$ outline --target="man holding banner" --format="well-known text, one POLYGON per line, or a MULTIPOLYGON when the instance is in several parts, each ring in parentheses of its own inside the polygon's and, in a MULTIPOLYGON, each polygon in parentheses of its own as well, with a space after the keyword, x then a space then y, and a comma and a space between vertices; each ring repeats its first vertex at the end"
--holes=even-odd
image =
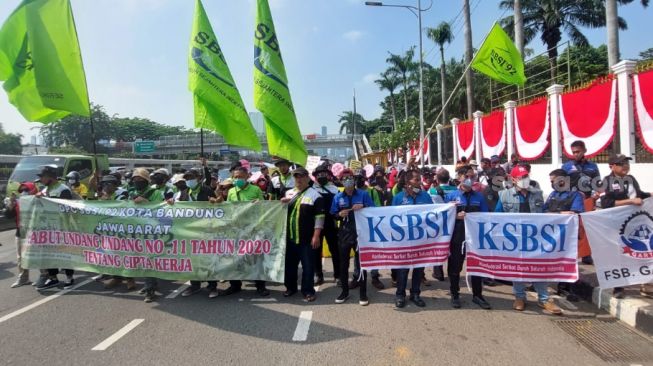
MULTIPOLYGON (((451 304, 453 308, 457 309, 461 307, 459 295, 460 290, 459 281, 465 258, 466 251, 464 246, 465 236, 465 217, 467 213, 476 212, 488 212, 488 206, 482 194, 472 190, 473 181, 469 178, 465 178, 460 184, 458 189, 445 195, 445 202, 450 202, 456 204, 456 219, 450 246, 450 253, 448 259, 448 266, 447 270, 450 283, 451 304)), ((486 310, 492 309, 490 305, 482 295, 483 282, 481 276, 471 276, 471 281, 473 297, 471 301, 486 310)))

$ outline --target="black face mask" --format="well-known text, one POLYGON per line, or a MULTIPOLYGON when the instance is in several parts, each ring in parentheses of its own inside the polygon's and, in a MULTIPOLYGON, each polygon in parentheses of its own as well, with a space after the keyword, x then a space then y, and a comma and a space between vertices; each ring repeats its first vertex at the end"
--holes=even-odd
POLYGON ((158 174, 156 174, 151 178, 153 183, 157 185, 161 185, 165 183, 165 177, 158 174))
POLYGON ((387 183, 383 177, 377 177, 375 181, 376 185, 383 188, 384 187, 385 187, 387 183))
POLYGON ((328 177, 318 177, 317 180, 318 183, 323 186, 327 184, 329 180, 328 181, 328 177))
POLYGON ((355 180, 356 184, 356 188, 361 189, 365 187, 365 180, 362 178, 356 178, 355 180))
POLYGON ((144 180, 135 180, 137 181, 133 181, 133 184, 136 189, 140 191, 148 187, 148 182, 144 180))

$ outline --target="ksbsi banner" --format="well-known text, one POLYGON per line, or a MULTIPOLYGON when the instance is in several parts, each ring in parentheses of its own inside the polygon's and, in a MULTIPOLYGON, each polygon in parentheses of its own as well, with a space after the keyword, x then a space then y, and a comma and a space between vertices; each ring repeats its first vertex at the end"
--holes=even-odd
POLYGON ((631 205, 590 212, 581 215, 589 241, 600 287, 609 288, 653 282, 653 199, 645 199, 642 206, 631 205))
POLYGON ((285 257, 286 217, 287 207, 279 202, 267 201, 252 203, 241 202, 213 204, 207 202, 161 203, 136 204, 123 201, 81 201, 41 198, 30 196, 20 198, 20 232, 23 243, 23 266, 30 269, 66 268, 126 277, 154 277, 172 280, 262 280, 283 282, 285 257))
POLYGON ((498 213, 468 213, 465 218, 467 257, 467 274, 511 281, 564 282, 574 282, 578 279, 577 256, 578 228, 578 215, 554 214, 520 214, 498 213))
POLYGON ((432 205, 412 205, 366 208, 355 212, 356 225, 361 267, 368 270, 375 269, 416 268, 440 265, 448 259, 450 242, 455 220, 456 210, 454 205, 448 204, 434 204, 432 205))

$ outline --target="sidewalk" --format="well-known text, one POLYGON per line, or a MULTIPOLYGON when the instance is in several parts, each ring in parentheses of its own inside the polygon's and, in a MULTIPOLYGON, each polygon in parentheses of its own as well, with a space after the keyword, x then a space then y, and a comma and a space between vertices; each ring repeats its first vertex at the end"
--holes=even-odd
POLYGON ((580 282, 575 288, 575 292, 582 298, 598 306, 617 318, 631 326, 649 335, 653 335, 653 299, 641 296, 639 292, 639 285, 626 287, 626 295, 624 299, 616 299, 612 297, 612 289, 600 290, 595 272, 595 267, 590 265, 579 263, 579 272, 580 282))

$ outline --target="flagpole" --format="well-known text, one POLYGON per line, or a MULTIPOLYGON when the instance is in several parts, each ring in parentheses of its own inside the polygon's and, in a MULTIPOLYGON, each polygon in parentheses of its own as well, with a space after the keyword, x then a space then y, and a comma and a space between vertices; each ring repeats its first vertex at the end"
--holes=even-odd
POLYGON ((201 128, 200 131, 200 143, 201 141, 200 150, 200 157, 203 158, 204 156, 204 139, 203 128, 201 128))

